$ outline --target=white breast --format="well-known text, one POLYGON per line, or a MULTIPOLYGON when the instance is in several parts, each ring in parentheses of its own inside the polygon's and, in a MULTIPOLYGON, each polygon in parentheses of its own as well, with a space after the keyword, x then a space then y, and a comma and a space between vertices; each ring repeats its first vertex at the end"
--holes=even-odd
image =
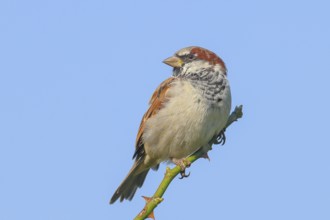
POLYGON ((145 130, 143 136, 143 140, 146 153, 148 160, 160 162, 173 158, 180 159, 190 155, 205 145, 217 134, 223 129, 227 121, 231 105, 231 98, 229 85, 226 89, 221 103, 216 107, 211 107, 210 103, 203 96, 202 91, 193 86, 189 81, 183 80, 179 80, 169 89, 169 100, 163 108, 153 117, 147 121, 145 130))

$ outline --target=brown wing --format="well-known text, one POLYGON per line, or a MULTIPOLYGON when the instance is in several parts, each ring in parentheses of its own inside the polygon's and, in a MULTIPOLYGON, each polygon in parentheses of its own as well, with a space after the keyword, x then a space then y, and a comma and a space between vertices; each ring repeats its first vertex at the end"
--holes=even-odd
POLYGON ((144 147, 142 139, 143 131, 144 133, 145 125, 147 120, 155 115, 158 111, 164 107, 164 102, 165 104, 168 99, 168 92, 169 88, 173 85, 173 82, 177 80, 177 78, 171 77, 161 83, 155 91, 152 96, 149 102, 150 105, 148 110, 147 111, 144 115, 140 124, 136 140, 136 150, 133 156, 137 160, 141 158, 145 155, 144 147))

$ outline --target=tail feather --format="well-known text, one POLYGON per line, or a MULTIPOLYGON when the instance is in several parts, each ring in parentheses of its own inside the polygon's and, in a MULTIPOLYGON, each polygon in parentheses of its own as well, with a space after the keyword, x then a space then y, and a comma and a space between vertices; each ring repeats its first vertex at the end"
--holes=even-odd
POLYGON ((141 163, 135 162, 135 163, 126 177, 115 192, 110 201, 110 204, 113 204, 119 197, 121 202, 125 199, 129 200, 133 200, 132 199, 138 187, 139 189, 143 184, 146 177, 150 169, 150 168, 145 169, 143 163, 141 163))

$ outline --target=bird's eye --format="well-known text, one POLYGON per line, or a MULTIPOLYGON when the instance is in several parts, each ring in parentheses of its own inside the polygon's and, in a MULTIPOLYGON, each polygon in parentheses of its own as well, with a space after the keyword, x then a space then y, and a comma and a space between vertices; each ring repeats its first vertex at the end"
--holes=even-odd
POLYGON ((189 54, 188 57, 188 59, 193 60, 195 58, 194 54, 189 54))

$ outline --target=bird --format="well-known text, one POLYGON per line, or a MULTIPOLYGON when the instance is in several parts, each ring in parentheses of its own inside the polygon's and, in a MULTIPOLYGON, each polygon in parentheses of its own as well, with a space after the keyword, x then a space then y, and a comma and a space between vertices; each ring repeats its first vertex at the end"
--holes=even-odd
POLYGON ((133 157, 134 163, 126 177, 119 186, 110 200, 111 205, 117 200, 132 200, 135 194, 136 190, 142 186, 150 169, 157 170, 160 163, 168 161, 178 165, 184 170, 185 168, 182 161, 189 156, 200 150, 206 153, 210 150, 213 143, 214 138, 219 136, 225 127, 228 119, 231 107, 231 94, 229 82, 227 78, 227 70, 224 61, 217 55, 208 49, 197 46, 190 46, 179 50, 172 56, 162 61, 173 68, 172 75, 161 83, 153 93, 149 102, 149 108, 143 116, 140 125, 136 138, 135 151, 133 157))

